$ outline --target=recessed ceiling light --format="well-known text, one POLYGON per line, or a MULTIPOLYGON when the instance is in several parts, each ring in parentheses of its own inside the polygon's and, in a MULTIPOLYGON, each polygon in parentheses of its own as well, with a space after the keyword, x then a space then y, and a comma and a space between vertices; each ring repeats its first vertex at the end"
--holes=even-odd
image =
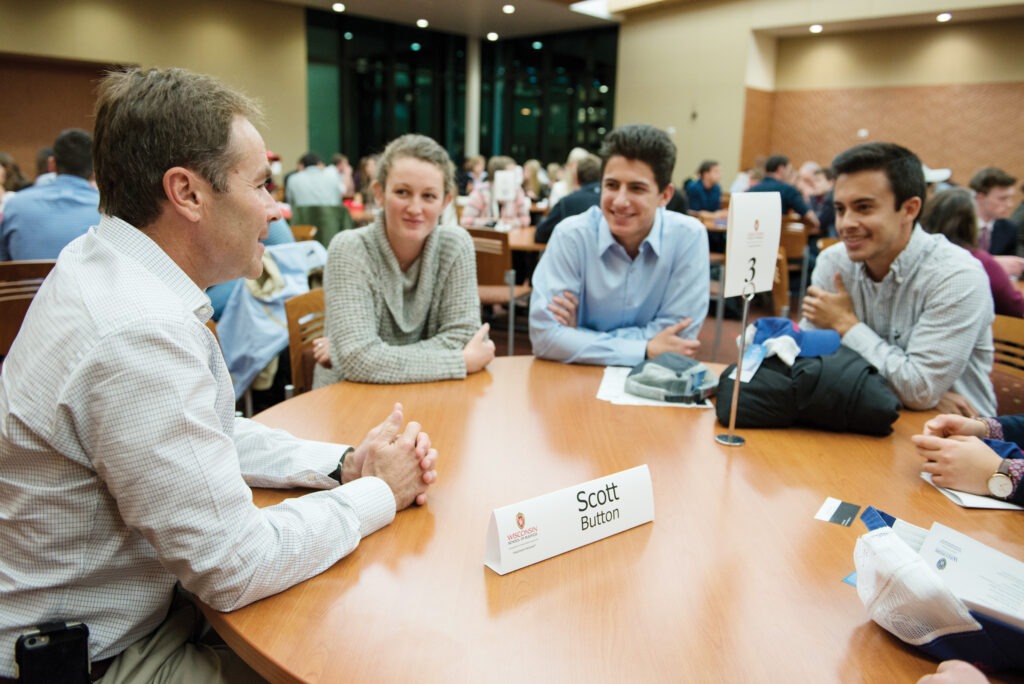
POLYGON ((502 11, 506 14, 513 14, 516 10, 515 6, 510 4, 506 4, 502 6, 502 11))
POLYGON ((814 24, 809 27, 809 31, 814 34, 822 33, 823 29, 823 26, 819 24, 814 24))
POLYGON ((487 40, 493 42, 497 41, 499 37, 497 33, 495 32, 489 32, 486 36, 487 40))
POLYGON ((429 24, 428 20, 424 19, 418 19, 416 23, 416 25, 420 28, 426 28, 430 25, 429 24))
POLYGON ((949 22, 952 18, 952 14, 947 12, 943 13, 937 14, 936 20, 941 23, 949 22))
POLYGON ((344 3, 338 2, 332 5, 333 11, 340 13, 345 11, 346 7, 344 3))

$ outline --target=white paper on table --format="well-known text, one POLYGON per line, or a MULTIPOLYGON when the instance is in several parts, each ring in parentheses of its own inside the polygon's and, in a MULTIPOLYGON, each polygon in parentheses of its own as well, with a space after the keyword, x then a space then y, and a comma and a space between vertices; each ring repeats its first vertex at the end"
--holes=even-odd
POLYGON ((930 473, 921 472, 919 476, 959 506, 967 508, 995 509, 1006 510, 1024 510, 1024 508, 1016 504, 996 498, 963 492, 938 486, 932 481, 930 473))
POLYGON ((781 233, 782 214, 780 193, 775 192, 734 193, 730 199, 727 234, 724 297, 743 296, 745 284, 749 282, 753 287, 753 293, 768 291, 772 289, 781 233))
POLYGON ((664 401, 646 398, 628 393, 625 389, 626 379, 632 369, 628 367, 609 366, 605 368, 603 377, 597 393, 597 398, 618 405, 653 406, 662 406, 686 408, 714 408, 709 399, 697 404, 690 404, 664 401))
POLYGON ((955 595, 971 609, 994 617, 1024 630, 1024 563, 939 523, 934 523, 919 553, 955 595))

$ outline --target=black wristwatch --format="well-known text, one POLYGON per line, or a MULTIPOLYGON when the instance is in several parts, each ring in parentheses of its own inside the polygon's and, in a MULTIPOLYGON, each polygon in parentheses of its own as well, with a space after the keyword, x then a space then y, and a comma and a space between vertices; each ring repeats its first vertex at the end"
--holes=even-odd
POLYGON ((328 475, 330 477, 340 483, 342 482, 342 471, 346 457, 355 451, 353 447, 348 447, 341 457, 337 468, 328 475))

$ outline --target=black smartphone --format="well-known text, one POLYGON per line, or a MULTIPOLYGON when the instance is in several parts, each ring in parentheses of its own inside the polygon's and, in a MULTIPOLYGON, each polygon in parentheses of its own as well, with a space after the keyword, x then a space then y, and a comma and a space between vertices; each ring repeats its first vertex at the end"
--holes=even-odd
POLYGON ((21 635, 16 642, 16 664, 18 681, 22 684, 89 684, 90 663, 88 645, 89 628, 83 623, 52 622, 39 626, 34 630, 21 635))

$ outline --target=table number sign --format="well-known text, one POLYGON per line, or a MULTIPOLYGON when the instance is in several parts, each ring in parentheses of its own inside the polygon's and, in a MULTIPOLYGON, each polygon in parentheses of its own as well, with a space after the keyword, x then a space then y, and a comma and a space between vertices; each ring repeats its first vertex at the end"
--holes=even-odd
POLYGON ((772 290, 776 259, 781 236, 781 219, 782 215, 780 194, 776 192, 755 193, 735 193, 731 196, 729 209, 726 252, 726 271, 724 295, 728 297, 744 295, 752 284, 754 293, 772 290))
POLYGON ((514 571, 651 521, 654 517, 652 482, 647 464, 494 510, 490 518, 484 564, 500 575, 514 571))
MULTIPOLYGON (((743 380, 744 335, 746 330, 750 302, 756 293, 772 290, 781 235, 781 195, 777 192, 755 193, 734 193, 730 200, 727 235, 724 293, 725 297, 742 296, 743 303, 740 341, 735 375, 738 380, 743 380)), ((745 442, 744 438, 734 434, 741 382, 737 380, 733 387, 728 433, 715 435, 716 442, 728 446, 742 446, 745 442)))

